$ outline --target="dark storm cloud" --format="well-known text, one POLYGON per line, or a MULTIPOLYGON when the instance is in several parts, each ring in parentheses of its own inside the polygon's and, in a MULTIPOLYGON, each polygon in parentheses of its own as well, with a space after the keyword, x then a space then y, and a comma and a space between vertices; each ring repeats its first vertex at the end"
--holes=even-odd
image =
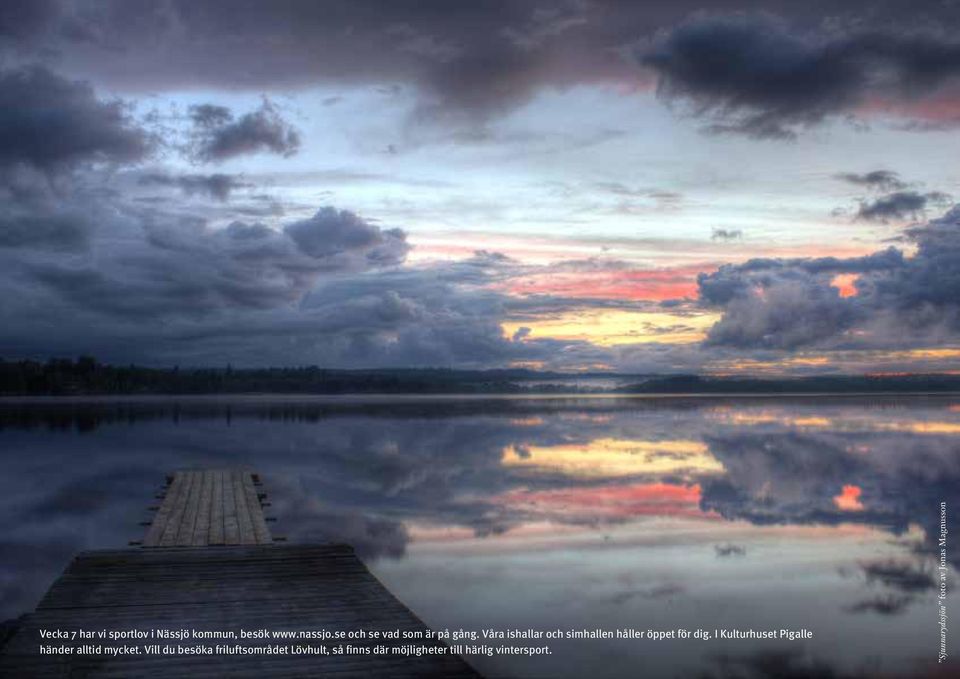
POLYGON ((835 336, 851 327, 857 318, 857 308, 839 296, 837 290, 819 281, 803 277, 779 279, 764 288, 761 294, 735 299, 725 306, 722 318, 709 329, 708 343, 746 348, 759 346, 774 349, 793 349, 835 336))
POLYGON ((250 188, 252 184, 244 182, 236 176, 218 173, 207 175, 196 174, 174 175, 163 173, 146 173, 137 181, 142 185, 150 185, 169 186, 179 188, 184 194, 191 196, 196 194, 205 195, 220 201, 227 201, 234 190, 242 188, 250 188))
MULTIPOLYGON (((349 211, 328 207, 280 226, 240 220, 224 225, 191 214, 205 207, 143 203, 121 191, 87 190, 84 182, 63 181, 63 190, 52 190, 48 182, 26 181, 0 186, 10 199, 0 211, 0 277, 10 300, 0 311, 0 327, 6 355, 95 353, 105 360, 218 364, 227 357, 237 365, 420 366, 429 365, 500 366, 515 360, 542 360, 559 356, 573 365, 582 360, 597 363, 610 358, 609 352, 582 342, 504 338, 501 322, 512 309, 509 296, 483 288, 525 268, 499 253, 481 252, 466 260, 419 268, 400 268, 410 247, 402 230, 378 226, 349 211), (56 332, 66 322, 71 333, 56 332)), ((146 181, 191 190, 208 186, 207 176, 146 174, 146 181)), ((535 307, 570 308, 571 300, 537 300, 535 307)), ((145 176, 129 172, 116 181, 141 182, 145 176)))
POLYGON ((192 105, 189 110, 189 117, 196 126, 206 129, 215 129, 228 124, 233 120, 233 115, 230 109, 224 106, 209 104, 192 105))
POLYGON ((544 88, 564 88, 581 84, 611 83, 644 90, 659 76, 663 94, 694 100, 697 111, 718 113, 712 129, 745 131, 756 136, 783 136, 835 113, 849 113, 874 93, 902 102, 920 99, 956 73, 954 44, 929 27, 948 29, 959 21, 955 8, 946 5, 928 13, 894 3, 817 1, 804 3, 719 0, 710 5, 715 12, 766 10, 784 15, 783 22, 755 15, 688 18, 704 6, 694 1, 643 3, 569 0, 547 6, 498 0, 482 3, 393 2, 332 0, 321 5, 301 0, 241 4, 212 0, 162 2, 106 0, 96 3, 44 2, 0 16, 0 29, 7 27, 7 42, 22 54, 53 55, 73 72, 120 89, 152 91, 204 87, 262 92, 329 84, 360 84, 416 93, 413 120, 470 126, 521 105, 544 88), (830 17, 829 29, 822 28, 824 16, 830 17))
POLYGON ((499 323, 504 311, 502 295, 472 288, 475 272, 438 267, 424 270, 394 271, 375 278, 358 276, 331 281, 314 289, 303 301, 303 308, 327 331, 350 341, 344 345, 345 355, 352 364, 364 357, 378 365, 484 365, 495 364, 538 352, 520 342, 513 342, 503 336, 499 323))
POLYGON ((757 286, 770 286, 780 278, 803 280, 810 276, 831 275, 842 273, 862 273, 895 269, 903 265, 904 256, 900 250, 892 247, 869 255, 853 258, 837 258, 833 257, 784 259, 768 258, 754 258, 742 264, 728 264, 720 266, 715 272, 698 274, 698 284, 701 300, 712 305, 723 305, 738 297, 748 294, 757 286))
POLYGON ((433 121, 478 120, 522 104, 542 88, 607 83, 646 87, 659 73, 663 93, 691 98, 701 110, 727 113, 715 122, 717 129, 733 128, 762 136, 783 136, 797 127, 861 104, 869 93, 889 94, 902 100, 923 96, 956 72, 956 45, 929 27, 949 32, 958 22, 957 8, 943 4, 929 11, 899 3, 813 1, 800 5, 787 1, 718 0, 709 5, 716 12, 767 10, 783 14, 784 22, 762 17, 687 17, 703 8, 703 2, 564 1, 547 5, 501 0, 479 3, 332 0, 321 4, 300 0, 240 4, 221 0, 172 0, 160 4, 144 1, 104 0, 95 4, 64 2, 21 3, 0 15, 0 29, 21 53, 54 55, 75 72, 123 89, 152 91, 203 87, 262 91, 347 83, 416 90, 416 118, 433 121), (641 64, 633 59, 639 43, 641 64))
POLYGON ((889 276, 877 276, 867 280, 867 290, 874 298, 892 303, 901 310, 919 306, 937 308, 943 312, 956 312, 960 297, 960 207, 955 207, 943 217, 906 231, 906 237, 917 246, 916 256, 904 260, 904 266, 892 269, 889 276))
POLYGON ((266 3, 183 2, 177 0, 159 5, 143 2, 103 2, 94 7, 64 5, 58 17, 53 11, 20 29, 21 46, 43 47, 68 56, 72 66, 105 81, 150 90, 191 86, 267 89, 311 86, 323 82, 413 86, 422 97, 417 115, 422 117, 481 116, 521 103, 538 87, 607 79, 637 80, 636 67, 618 53, 616 48, 654 26, 644 12, 628 11, 627 21, 608 21, 608 8, 576 2, 561 2, 547 8, 500 0, 478 4, 333 0, 322 4, 294 0, 266 3), (124 53, 122 66, 113 54, 124 53))
POLYGON ((89 84, 68 80, 42 67, 34 66, 20 69, 0 71, 0 164, 7 165, 22 163, 46 171, 60 170, 82 162, 128 163, 142 159, 149 150, 151 143, 148 134, 132 122, 123 103, 98 99, 89 84))
POLYGON ((801 129, 823 122, 828 117, 853 112, 873 97, 907 101, 933 92, 960 76, 960 43, 951 34, 938 32, 914 33, 858 28, 806 33, 792 29, 786 21, 766 14, 699 15, 660 35, 653 43, 639 52, 640 62, 659 73, 658 92, 668 101, 689 105, 692 115, 708 120, 708 129, 715 132, 735 132, 758 138, 794 138, 801 129))
POLYGON ((27 215, 15 214, 0 214, 0 248, 35 248, 68 251, 82 250, 88 244, 88 237, 93 225, 75 214, 51 213, 40 215, 27 215))
POLYGON ((10 0, 0 5, 0 36, 23 37, 36 33, 45 26, 52 16, 56 8, 56 0, 10 0))
POLYGON ((0 252, 6 250, 6 256, 13 259, 6 266, 11 269, 40 252, 47 252, 48 256, 67 256, 87 249, 100 224, 117 218, 114 211, 102 209, 103 201, 97 189, 79 187, 72 181, 70 173, 57 173, 54 178, 44 170, 22 165, 0 169, 0 252))
POLYGON ((882 196, 872 201, 862 203, 857 214, 857 218, 868 221, 887 222, 893 220, 903 221, 922 217, 928 206, 942 206, 949 203, 950 197, 942 192, 919 193, 915 191, 898 191, 888 195, 882 196))
POLYGON ((192 151, 197 158, 206 162, 219 162, 244 154, 267 152, 286 157, 293 155, 299 150, 301 143, 300 133, 284 119, 274 105, 266 100, 258 110, 245 114, 235 119, 229 109, 213 105, 203 105, 191 107, 190 114, 195 126, 192 151))
POLYGON ((312 219, 294 223, 283 233, 259 224, 236 222, 219 231, 194 222, 144 223, 143 239, 114 249, 112 266, 60 261, 29 264, 26 269, 33 278, 77 306, 128 319, 151 319, 243 310, 269 309, 298 301, 322 274, 360 270, 401 262, 406 253, 405 233, 398 230, 381 231, 353 214, 325 208, 312 219), (304 247, 304 243, 327 241, 325 248, 304 247))
POLYGON ((898 173, 886 170, 875 170, 863 174, 847 172, 836 175, 836 178, 851 184, 868 188, 874 190, 884 192, 890 192, 901 191, 905 189, 909 186, 907 182, 903 181, 898 173))
POLYGON ((740 265, 723 265, 714 273, 697 275, 700 299, 709 305, 723 307, 724 315, 709 331, 707 344, 749 348, 792 349, 834 337, 851 327, 860 317, 862 310, 858 304, 840 296, 839 291, 831 285, 832 276, 841 273, 884 271, 903 265, 903 254, 894 247, 868 256, 843 260, 827 258, 784 260, 772 259, 754 259, 740 265))
POLYGON ((722 266, 714 272, 697 276, 701 303, 722 309, 723 317, 709 330, 707 345, 747 348, 790 349, 806 346, 894 347, 916 346, 917 338, 936 344, 955 334, 960 326, 960 278, 952 273, 960 270, 960 208, 954 208, 940 218, 906 231, 902 236, 916 246, 916 252, 911 258, 895 247, 859 258, 777 259, 754 259, 742 264, 722 266), (832 280, 838 274, 856 274, 855 296, 842 296, 832 280))
POLYGON ((285 234, 291 238, 303 252, 312 257, 326 257, 345 251, 357 249, 366 249, 370 260, 387 264, 396 263, 402 260, 407 250, 403 232, 395 229, 384 232, 378 227, 367 222, 355 214, 345 210, 337 210, 331 207, 324 207, 311 218, 287 225, 284 229, 285 234))

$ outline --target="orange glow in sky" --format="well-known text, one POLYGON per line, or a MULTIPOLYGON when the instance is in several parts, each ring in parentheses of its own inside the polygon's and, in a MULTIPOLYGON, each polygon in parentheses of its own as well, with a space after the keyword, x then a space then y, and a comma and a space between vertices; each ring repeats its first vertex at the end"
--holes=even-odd
POLYGON ((855 285, 859 275, 857 274, 840 274, 831 279, 831 285, 839 290, 840 297, 846 298, 855 296, 859 293, 855 285))
POLYGON ((514 294, 555 294, 578 298, 609 298, 639 300, 662 300, 697 296, 696 276, 710 265, 698 265, 671 269, 588 271, 569 273, 547 272, 513 279, 498 288, 514 294))
POLYGON ((862 492, 861 488, 855 485, 844 485, 840 494, 834 497, 833 500, 836 507, 842 511, 863 511, 865 508, 860 499, 862 492))

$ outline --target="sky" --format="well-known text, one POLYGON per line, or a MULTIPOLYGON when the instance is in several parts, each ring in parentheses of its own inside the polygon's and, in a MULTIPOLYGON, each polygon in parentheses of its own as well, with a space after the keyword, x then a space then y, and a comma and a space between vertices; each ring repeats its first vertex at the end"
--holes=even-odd
POLYGON ((3 2, 0 24, 0 357, 11 359, 93 355, 104 361, 162 366, 505 367, 647 373, 771 374, 946 372, 960 359, 960 167, 960 3, 953 1, 673 2, 362 2, 90 1, 3 2))

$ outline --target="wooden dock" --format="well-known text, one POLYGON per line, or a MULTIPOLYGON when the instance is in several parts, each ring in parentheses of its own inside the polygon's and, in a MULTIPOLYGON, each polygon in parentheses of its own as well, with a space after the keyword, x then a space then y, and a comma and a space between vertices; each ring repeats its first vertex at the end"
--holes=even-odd
POLYGON ((208 470, 175 473, 140 548, 83 552, 76 556, 6 646, 0 660, 1 677, 479 677, 460 657, 450 654, 444 644, 373 576, 348 545, 274 545, 263 514, 254 474, 233 470, 208 470), (72 639, 41 638, 41 630, 77 633, 72 639), (70 653, 44 654, 43 647, 70 647, 70 653), (184 654, 180 649, 212 649, 213 653, 184 654), (120 632, 127 636, 116 641, 98 634, 120 632), (241 636, 264 629, 268 638, 241 636), (126 647, 123 655, 104 649, 126 647), (422 654, 406 654, 415 645, 422 654))
POLYGON ((209 546, 271 544, 272 540, 262 509, 261 499, 256 489, 254 475, 248 472, 230 469, 178 472, 171 478, 161 506, 142 543, 144 547, 209 546))

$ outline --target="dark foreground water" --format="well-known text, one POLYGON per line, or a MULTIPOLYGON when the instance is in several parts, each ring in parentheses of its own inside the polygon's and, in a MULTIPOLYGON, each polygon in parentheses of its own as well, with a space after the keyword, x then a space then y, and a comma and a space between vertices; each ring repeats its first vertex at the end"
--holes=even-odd
MULTIPOLYGON (((471 662, 492 676, 606 677, 960 676, 958 669, 937 672, 940 504, 946 502, 948 520, 960 502, 960 397, 931 397, 430 399, 258 398, 0 403, 0 619, 29 610, 76 550, 123 546, 142 535, 147 506, 166 472, 182 467, 247 465, 261 472, 279 521, 273 531, 295 541, 336 540, 353 544, 384 583, 435 629, 528 628, 690 629, 807 628, 815 637, 802 641, 559 641, 548 658, 472 657, 471 662)), ((960 548, 946 553, 948 583, 955 587, 960 548)))

